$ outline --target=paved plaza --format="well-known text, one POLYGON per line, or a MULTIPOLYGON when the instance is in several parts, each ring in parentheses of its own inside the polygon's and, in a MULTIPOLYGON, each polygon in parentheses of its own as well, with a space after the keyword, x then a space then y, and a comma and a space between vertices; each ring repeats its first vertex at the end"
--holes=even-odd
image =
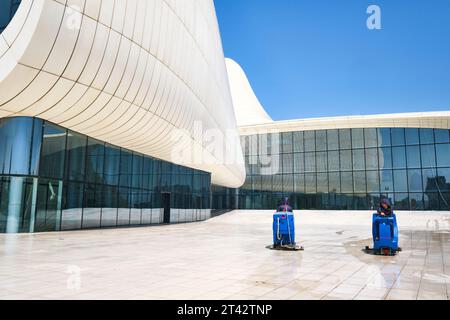
POLYGON ((266 248, 272 241, 272 211, 233 211, 205 222, 151 227, 99 230, 38 234, 0 235, 0 299, 244 299, 448 299, 450 295, 450 213, 424 212, 397 212, 402 250, 396 257, 383 257, 366 254, 362 249, 371 244, 371 211, 308 211, 296 212, 297 239, 306 250, 302 252, 289 252, 273 251, 266 248))

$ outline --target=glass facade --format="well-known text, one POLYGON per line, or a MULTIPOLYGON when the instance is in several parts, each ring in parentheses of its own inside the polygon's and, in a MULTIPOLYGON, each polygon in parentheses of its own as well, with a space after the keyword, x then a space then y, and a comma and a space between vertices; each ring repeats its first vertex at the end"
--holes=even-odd
POLYGON ((163 222, 163 207, 161 203, 162 194, 170 194, 171 222, 180 222, 204 220, 210 211, 211 178, 209 173, 179 166, 105 143, 63 128, 43 120, 23 117, 0 119, 0 232, 36 232, 156 224, 163 222))
POLYGON ((241 137, 247 168, 247 177, 245 185, 238 190, 238 209, 273 209, 284 196, 289 196, 294 207, 300 209, 374 209, 382 198, 389 198, 398 210, 450 210, 450 139, 449 130, 402 128, 380 128, 362 129, 358 128, 264 134, 241 137))
POLYGON ((12 19, 13 18, 15 13, 21 2, 21 0, 0 0, 0 33, 4 32, 3 31, 12 19))

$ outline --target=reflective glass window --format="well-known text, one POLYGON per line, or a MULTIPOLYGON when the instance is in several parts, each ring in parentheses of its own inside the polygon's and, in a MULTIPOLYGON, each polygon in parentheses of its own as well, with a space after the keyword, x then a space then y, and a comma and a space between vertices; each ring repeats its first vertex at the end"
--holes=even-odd
POLYGON ((353 177, 352 172, 341 172, 341 192, 344 193, 353 193, 353 177))
POLYGON ((292 153, 293 151, 293 140, 292 132, 288 132, 286 133, 282 133, 282 152, 285 153, 292 153))
POLYGON ((409 194, 410 206, 410 210, 423 210, 424 208, 423 197, 423 193, 411 193, 409 194))
POLYGON ((85 177, 86 151, 87 137, 74 132, 69 132, 67 140, 67 178, 70 180, 83 181, 85 177))
POLYGON ((286 193, 290 193, 294 192, 294 178, 292 174, 284 174, 283 177, 283 192, 286 193))
POLYGON ((351 130, 349 129, 340 129, 339 132, 339 139, 340 149, 351 149, 352 145, 351 138, 351 130))
POLYGON ((397 210, 409 210, 409 198, 407 193, 396 193, 395 196, 394 205, 394 209, 397 210))
POLYGON ((327 133, 327 144, 328 150, 339 150, 339 131, 336 129, 332 130, 328 130, 327 133))
POLYGON ((317 183, 317 175, 315 174, 305 174, 305 181, 306 193, 313 194, 315 194, 317 191, 316 185, 317 183))
POLYGON ((406 146, 407 160, 407 167, 410 168, 419 168, 421 167, 420 150, 419 146, 408 146, 407 148, 406 146))
POLYGON ((353 170, 365 170, 365 158, 364 149, 355 149, 357 150, 352 150, 353 166, 353 170))
POLYGON ((304 174, 295 174, 294 177, 294 192, 299 193, 304 193, 306 192, 305 185, 305 178, 304 174))
POLYGON ((364 128, 365 147, 366 148, 373 148, 378 147, 377 130, 378 129, 370 128, 366 128, 365 130, 364 128))
POLYGON ((304 133, 305 151, 309 152, 314 151, 316 150, 315 133, 315 131, 305 131, 304 133))
POLYGON ((328 154, 328 170, 331 171, 339 171, 340 166, 339 157, 339 151, 329 151, 328 154))
MULTIPOLYGON (((435 181, 437 186, 436 189, 440 192, 445 192, 450 191, 450 168, 439 168, 437 174, 436 181, 435 181)), ((431 184, 430 181, 427 185, 431 184)))
POLYGON ((7 174, 11 174, 28 175, 30 172, 30 167, 31 149, 33 134, 33 118, 6 118, 0 120, 0 173, 7 174))
POLYGON ((406 144, 409 145, 415 145, 419 144, 419 130, 415 128, 408 128, 406 129, 405 130, 406 140, 406 144))
MULTIPOLYGON (((139 154, 135 153, 133 155, 133 166, 132 183, 132 187, 135 188, 141 188, 143 179, 142 180, 143 170, 143 156, 139 154)), ((183 173, 179 171, 178 177, 183 177, 183 173)))
POLYGON ((86 181, 94 183, 103 183, 104 154, 105 152, 104 147, 104 143, 90 138, 88 140, 87 150, 86 169, 86 181))
POLYGON ((340 173, 338 172, 331 172, 327 175, 329 175, 328 179, 329 181, 329 192, 332 193, 339 193, 341 192, 340 183, 340 173))
POLYGON ((120 174, 119 183, 121 187, 131 187, 132 178, 133 158, 133 153, 130 151, 123 149, 121 149, 120 162, 120 174))
POLYGON ((21 2, 21 0, 1 0, 0 3, 0 35, 3 31, 8 25, 14 16, 21 2))
POLYGON ((431 167, 436 167, 436 157, 435 146, 433 145, 422 145, 421 147, 420 145, 421 153, 421 163, 422 167, 430 168, 431 167))
POLYGON ((392 128, 391 130, 391 134, 392 146, 404 146, 405 144, 405 129, 401 128, 392 128))
POLYGON ((275 175, 273 175, 273 191, 276 192, 282 192, 283 190, 283 175, 279 174, 275 175))
POLYGON ((315 172, 316 170, 316 154, 313 152, 307 152, 309 153, 305 153, 305 171, 308 172, 315 172))
POLYGON ((379 165, 380 169, 392 169, 392 164, 393 166, 392 159, 392 150, 390 147, 387 147, 383 148, 379 148, 378 151, 379 161, 379 165))
POLYGON ((393 174, 392 170, 381 170, 380 173, 380 191, 383 193, 390 193, 394 191, 394 185, 393 174))
POLYGON ((294 172, 299 173, 303 173, 305 170, 304 157, 304 153, 295 153, 294 156, 294 172))
POLYGON ((423 169, 422 172, 423 192, 434 192, 439 190, 439 182, 440 178, 437 176, 437 172, 435 168, 431 169, 423 169))
POLYGON ((392 150, 393 168, 396 169, 401 169, 406 168, 406 152, 405 147, 393 147, 392 150))
POLYGON ((356 171, 358 172, 354 172, 353 176, 354 186, 354 192, 357 193, 365 193, 367 192, 366 187, 366 173, 363 171, 356 171))
POLYGON ((293 154, 291 153, 287 154, 282 154, 283 173, 293 173, 294 168, 293 161, 293 154))
POLYGON ((408 192, 407 175, 407 174, 406 170, 394 170, 394 188, 395 192, 408 192))
POLYGON ((377 153, 378 149, 376 148, 372 148, 370 149, 366 149, 365 152, 365 157, 366 169, 369 170, 378 170, 378 155, 377 153))
POLYGON ((319 151, 326 151, 327 149, 327 133, 325 130, 321 130, 316 132, 316 150, 319 151))
POLYGON ((436 148, 437 164, 438 167, 450 167, 450 144, 436 144, 436 148))
POLYGON ((293 135, 293 148, 294 152, 303 152, 304 150, 304 138, 303 132, 294 132, 293 135))
POLYGON ((381 147, 388 147, 392 145, 391 142, 391 129, 389 128, 381 128, 377 130, 378 132, 378 146, 381 147))
POLYGON ((327 193, 328 191, 328 174, 326 173, 318 173, 317 176, 317 192, 320 193, 327 193))
POLYGON ((352 169, 352 151, 350 150, 341 150, 340 153, 340 163, 341 171, 351 171, 352 169))
POLYGON ((105 148, 104 171, 104 180, 108 185, 112 185, 117 186, 119 181, 120 165, 120 149, 111 145, 106 144, 105 148))
POLYGON ((420 143, 423 144, 430 144, 434 143, 434 133, 433 129, 421 128, 420 131, 420 143))
POLYGON ((422 183, 422 174, 421 170, 415 169, 411 170, 408 170, 408 191, 411 192, 421 192, 423 184, 422 183))
POLYGON ((328 169, 328 165, 327 152, 317 152, 316 155, 317 171, 320 172, 326 172, 328 169))
POLYGON ((367 184, 367 190, 369 193, 380 192, 379 171, 368 171, 366 172, 367 184))
POLYGON ((449 130, 437 129, 435 129, 435 142, 438 143, 449 143, 450 141, 450 139, 449 130))
POLYGON ((364 148, 364 130, 362 129, 351 129, 352 137, 352 148, 356 149, 359 148, 364 148))
POLYGON ((66 130, 58 126, 45 122, 44 124, 42 145, 40 165, 40 169, 39 172, 40 176, 63 179, 63 176, 65 159, 66 143, 66 130))

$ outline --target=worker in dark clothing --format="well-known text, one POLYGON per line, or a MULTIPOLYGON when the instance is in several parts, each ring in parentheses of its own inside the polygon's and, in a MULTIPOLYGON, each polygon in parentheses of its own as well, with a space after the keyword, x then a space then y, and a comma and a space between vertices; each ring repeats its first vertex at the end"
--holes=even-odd
POLYGON ((289 205, 289 201, 288 197, 285 197, 283 200, 282 204, 278 206, 277 212, 293 212, 293 208, 289 205))
MULTIPOLYGON (((380 205, 377 211, 377 214, 384 217, 389 217, 393 215, 393 212, 392 207, 388 199, 383 199, 380 203, 380 205)), ((379 226, 381 222, 378 220, 376 223, 375 227, 376 229, 376 240, 379 240, 379 226)), ((391 228, 392 238, 393 236, 393 227, 391 224, 391 228)))
POLYGON ((388 199, 384 199, 380 202, 380 206, 377 211, 378 215, 385 216, 389 216, 393 214, 392 208, 390 203, 388 199))

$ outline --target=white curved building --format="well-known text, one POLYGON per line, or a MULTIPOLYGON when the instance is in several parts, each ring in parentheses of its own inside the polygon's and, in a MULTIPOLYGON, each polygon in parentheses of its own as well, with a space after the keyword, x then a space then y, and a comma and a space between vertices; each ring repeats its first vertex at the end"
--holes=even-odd
POLYGON ((77 0, 71 1, 49 0, 5 0, 0 3, 0 179, 0 232, 34 232, 206 220, 211 216, 211 186, 237 188, 244 183, 246 175, 220 36, 213 0, 77 0))
POLYGON ((170 162, 210 172, 214 184, 230 187, 240 187, 245 179, 245 168, 236 131, 236 125, 219 31, 212 0, 176 0, 172 1, 154 0, 93 0, 85 1, 23 0, 12 20, 0 36, 0 117, 28 116, 43 119, 97 139, 170 162), (207 134, 212 131, 221 135, 211 144, 207 134), (234 156, 225 160, 223 155, 234 156))
POLYGON ((257 124, 266 124, 275 123, 267 113, 255 94, 245 73, 241 66, 232 59, 226 58, 226 63, 232 97, 237 123, 239 127, 245 126, 249 126, 257 124))

